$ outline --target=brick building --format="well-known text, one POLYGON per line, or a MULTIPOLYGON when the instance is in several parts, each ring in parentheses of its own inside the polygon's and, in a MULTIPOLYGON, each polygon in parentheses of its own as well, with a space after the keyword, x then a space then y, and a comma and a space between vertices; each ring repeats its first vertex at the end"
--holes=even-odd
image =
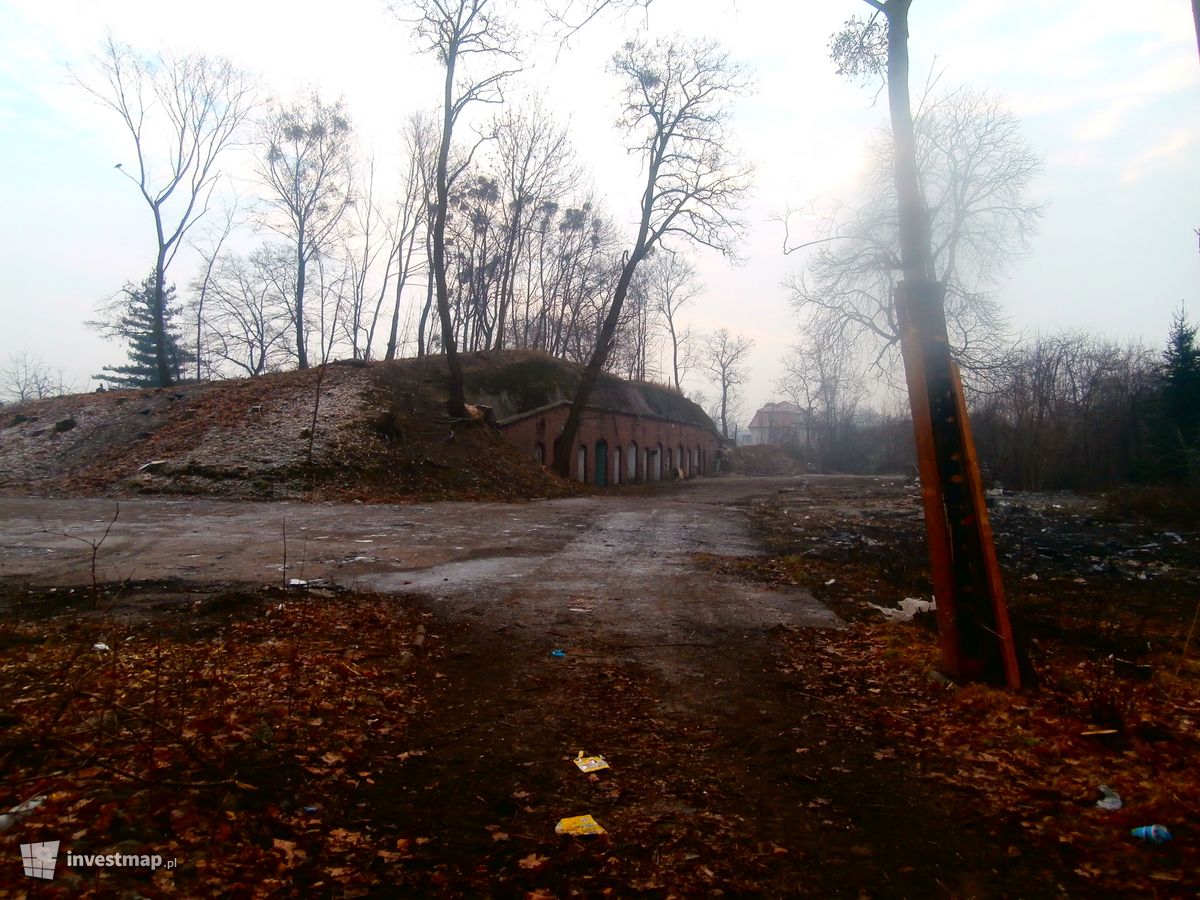
MULTIPOLYGON (((690 477, 714 474, 720 437, 710 418, 697 405, 669 386, 645 382, 630 382, 602 372, 594 385, 571 455, 571 477, 594 484, 609 485, 652 482, 679 476, 690 477)), ((466 394, 472 403, 490 407, 497 426, 506 439, 545 465, 552 465, 555 438, 560 434, 583 372, 583 366, 526 349, 464 354, 460 357, 466 394)))
MULTIPOLYGON (((647 413, 589 405, 584 414, 572 455, 571 475, 579 480, 604 485, 652 482, 679 476, 692 477, 712 474, 720 436, 711 425, 647 413)), ((545 464, 551 464, 555 437, 560 433, 569 411, 571 401, 563 400, 500 420, 496 422, 507 439, 545 464)))

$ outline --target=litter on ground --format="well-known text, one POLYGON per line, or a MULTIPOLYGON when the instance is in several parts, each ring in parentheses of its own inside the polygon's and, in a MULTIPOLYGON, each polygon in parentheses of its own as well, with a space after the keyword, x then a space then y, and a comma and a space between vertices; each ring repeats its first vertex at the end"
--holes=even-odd
POLYGON ((587 773, 610 768, 606 760, 601 756, 585 756, 581 750, 574 762, 581 772, 587 773))
POLYGON ((926 601, 915 598, 905 598, 899 602, 899 608, 884 607, 874 604, 869 604, 891 621, 905 622, 910 621, 916 614, 930 611, 936 608, 934 601, 926 601))
POLYGON ((555 829, 557 834, 578 835, 596 835, 606 833, 605 829, 595 821, 591 814, 561 819, 555 829))

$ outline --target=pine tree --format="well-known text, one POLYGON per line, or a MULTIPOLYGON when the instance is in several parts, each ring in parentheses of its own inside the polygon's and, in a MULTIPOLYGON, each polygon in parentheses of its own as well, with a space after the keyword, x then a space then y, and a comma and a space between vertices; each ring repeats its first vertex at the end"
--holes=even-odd
MULTIPOLYGON (((139 284, 127 283, 109 311, 109 317, 106 321, 89 323, 107 337, 123 339, 127 342, 128 364, 119 366, 104 366, 102 373, 92 377, 112 387, 159 387, 163 385, 157 363, 154 329, 155 274, 153 272, 139 284)), ((180 335, 174 321, 178 310, 174 306, 175 288, 172 284, 164 290, 164 321, 167 340, 167 354, 172 384, 180 379, 184 358, 180 335)))
POLYGON ((1198 326, 1189 323, 1182 307, 1173 319, 1160 371, 1162 425, 1161 438, 1166 474, 1173 480, 1190 480, 1200 475, 1200 350, 1196 343, 1198 326))

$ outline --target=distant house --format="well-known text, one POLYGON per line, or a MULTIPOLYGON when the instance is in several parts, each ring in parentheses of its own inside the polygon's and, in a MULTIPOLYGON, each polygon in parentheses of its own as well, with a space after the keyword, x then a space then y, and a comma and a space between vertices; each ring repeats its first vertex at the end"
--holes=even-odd
POLYGON ((756 445, 766 444, 778 446, 796 446, 804 443, 808 417, 808 412, 789 400, 764 405, 755 414, 749 425, 749 432, 752 436, 752 443, 756 445))

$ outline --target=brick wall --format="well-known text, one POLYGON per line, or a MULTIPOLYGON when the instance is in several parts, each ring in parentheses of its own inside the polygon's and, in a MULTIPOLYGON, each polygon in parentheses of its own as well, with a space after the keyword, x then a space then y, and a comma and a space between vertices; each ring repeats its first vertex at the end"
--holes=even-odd
MULTIPOLYGON (((713 474, 719 439, 714 431, 691 424, 609 410, 589 408, 583 417, 575 445, 571 451, 571 474, 574 478, 600 484, 622 484, 671 479, 672 468, 682 468, 686 477, 713 474), (597 472, 597 448, 604 456, 597 472)), ((562 404, 500 423, 501 431, 510 442, 549 466, 552 462, 554 440, 568 416, 569 404, 562 404)))

